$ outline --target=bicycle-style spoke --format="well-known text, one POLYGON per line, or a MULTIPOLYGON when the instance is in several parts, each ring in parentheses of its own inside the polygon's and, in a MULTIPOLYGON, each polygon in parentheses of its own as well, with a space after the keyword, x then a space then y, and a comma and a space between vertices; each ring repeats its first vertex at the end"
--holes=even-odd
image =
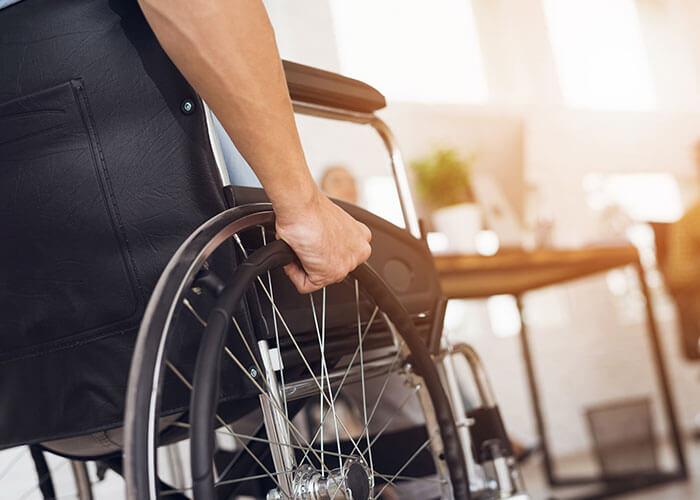
MULTIPOLYGON (((308 449, 302 446, 289 443, 284 443, 270 440, 269 438, 262 438, 236 432, 233 432, 234 435, 244 440, 278 445, 301 451, 305 451, 308 449)), ((346 459, 355 457, 347 454, 339 454, 333 451, 326 450, 324 454, 337 457, 338 456, 346 459)), ((232 432, 226 430, 214 429, 214 433, 223 436, 231 437, 232 432)), ((190 429, 191 425, 183 422, 175 422, 171 425, 178 427, 190 429)), ((314 448, 315 452, 320 452, 320 449, 314 448)))
MULTIPOLYGON (((353 366, 359 351, 359 345, 357 346, 344 372, 339 384, 333 397, 336 401, 353 366)), ((363 333, 363 338, 366 337, 379 309, 375 306, 374 310, 363 333)), ((320 426, 310 441, 313 443, 317 439, 322 428, 320 426)), ((329 407, 322 416, 321 421, 325 421, 330 411, 329 407)), ((305 454, 303 458, 307 458, 305 454)))
MULTIPOLYGON (((263 282, 260 276, 256 276, 256 280, 263 291, 275 313, 277 314, 286 332, 302 360, 312 379, 322 395, 326 396, 321 389, 321 386, 317 378, 306 357, 303 353, 296 339, 276 304, 270 292, 263 282)), ((237 233, 234 237, 234 239, 246 257, 247 253, 237 233)), ((327 398, 325 398, 329 405, 330 403, 327 398)))
MULTIPOLYGON (((282 324, 286 332, 293 344, 296 350, 309 373, 314 383, 319 390, 322 398, 325 400, 328 405, 331 405, 330 400, 323 390, 321 390, 321 386, 310 365, 306 357, 303 353, 295 337, 292 333, 282 314, 274 303, 259 277, 257 278, 265 294, 276 309, 282 324)), ((359 454, 362 454, 357 444, 351 437, 351 433, 344 424, 342 420, 338 420, 338 422, 346 433, 350 441, 359 454)))
MULTIPOLYGON (((288 408, 285 379, 284 364, 281 354, 280 340, 276 308, 271 305, 271 311, 273 318, 273 327, 276 345, 279 353, 279 367, 281 387, 285 415, 288 415, 288 408)), ((267 273, 268 283, 271 298, 274 304, 274 294, 271 273, 268 269, 267 273)), ((263 245, 267 245, 267 238, 264 226, 260 226, 262 237, 263 245)), ((287 435, 289 435, 289 427, 287 424, 287 435)))
MULTIPOLYGON (((265 473, 269 475, 278 488, 282 489, 281 485, 277 481, 269 470, 249 448, 242 440, 238 438, 228 424, 217 413, 215 417, 220 424, 229 431, 229 433, 253 459, 262 469, 265 473)), ((174 372, 177 377, 183 382, 190 391, 192 390, 192 384, 187 379, 170 361, 166 360, 166 364, 169 369, 174 372)))
MULTIPOLYGON (((361 377, 362 403, 362 407, 364 419, 364 428, 363 433, 365 433, 367 440, 367 448, 369 459, 370 470, 373 475, 373 469, 374 471, 372 452, 369 440, 369 433, 364 431, 368 428, 369 424, 367 416, 367 409, 364 366, 363 345, 362 346, 363 338, 361 328, 361 323, 359 299, 359 282, 355 279, 354 281, 356 309, 357 313, 357 323, 358 339, 360 355, 361 377)), ((390 376, 390 371, 387 375, 386 380, 388 380, 390 376)), ((362 433, 359 438, 362 439, 362 433)))
POLYGON ((380 498, 385 489, 391 485, 394 485, 394 482, 401 473, 415 459, 420 453, 424 449, 430 444, 430 438, 428 438, 411 456, 403 465, 396 474, 394 474, 384 487, 378 493, 375 498, 380 498))
MULTIPOLYGON (((288 413, 285 408, 284 412, 277 401, 269 396, 266 392, 250 374, 230 350, 226 345, 223 350, 234 362, 245 376, 249 378, 264 397, 273 405, 285 422, 288 428, 294 432, 296 441, 301 441, 306 445, 307 449, 302 459, 301 464, 306 460, 311 464, 308 454, 310 451, 322 465, 322 470, 325 475, 326 471, 330 472, 325 465, 325 461, 321 459, 313 449, 313 445, 304 439, 303 435, 291 421, 288 417, 288 413)), ((266 386, 268 391, 272 391, 267 381, 266 377, 262 376, 264 372, 258 363, 237 321, 232 317, 233 322, 236 329, 251 358, 255 364, 266 386)), ((206 323, 192 306, 188 300, 185 305, 198 320, 202 326, 206 327, 206 323)), ((181 380, 191 389, 191 385, 180 375, 181 380)), ((225 425, 221 419, 217 417, 222 425, 225 425)), ((171 369, 174 369, 171 364, 171 369)))
MULTIPOLYGON (((360 440, 365 434, 368 438, 369 432, 369 424, 372 422, 377 409, 381 401, 389 382, 391 374, 392 373, 397 362, 400 358, 401 349, 404 345, 402 340, 395 354, 381 389, 376 399, 369 417, 364 427, 360 436, 360 440)), ((401 409, 411 399, 408 396, 401 406, 401 409)), ((367 445, 369 450, 371 443, 367 445)))
MULTIPOLYGON (((227 480, 217 481, 214 486, 218 487, 251 481, 270 477, 270 475, 279 477, 280 476, 292 474, 294 471, 284 471, 267 474, 261 474, 249 476, 242 478, 238 478, 227 480)), ((186 488, 172 489, 159 494, 163 497, 190 492, 194 489, 191 487, 186 488)))
MULTIPOLYGON (((335 407, 335 399, 332 394, 332 388, 327 365, 325 353, 325 327, 326 323, 325 319, 326 307, 326 288, 324 287, 322 291, 322 321, 320 331, 316 311, 315 304, 313 298, 313 294, 309 295, 318 338, 320 346, 321 362, 321 380, 323 385, 323 380, 324 372, 328 385, 328 391, 331 396, 330 403, 330 408, 333 414, 333 420, 337 447, 339 456, 341 452, 340 440, 338 430, 338 419, 335 407)), ((321 438, 320 443, 323 450, 324 445, 324 440, 323 431, 325 422, 325 418, 321 418, 320 422, 321 438)), ((323 399, 321 396, 320 401, 320 415, 323 415, 323 399)), ((342 458, 339 457, 339 463, 341 471, 344 471, 342 458)), ((321 395, 325 394, 322 384, 321 391, 321 395)))

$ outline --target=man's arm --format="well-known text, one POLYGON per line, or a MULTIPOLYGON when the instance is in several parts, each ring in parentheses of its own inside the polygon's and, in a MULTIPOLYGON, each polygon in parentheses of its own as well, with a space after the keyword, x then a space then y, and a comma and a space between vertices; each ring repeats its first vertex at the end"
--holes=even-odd
POLYGON ((317 188, 308 169, 296 127, 285 79, 272 28, 261 0, 139 0, 143 12, 165 51, 187 79, 213 110, 238 149, 257 175, 274 207, 277 221, 277 234, 295 250, 304 269, 292 264, 284 269, 300 292, 309 292, 342 279, 354 268, 369 257, 371 234, 367 227, 353 219, 327 199, 317 188))

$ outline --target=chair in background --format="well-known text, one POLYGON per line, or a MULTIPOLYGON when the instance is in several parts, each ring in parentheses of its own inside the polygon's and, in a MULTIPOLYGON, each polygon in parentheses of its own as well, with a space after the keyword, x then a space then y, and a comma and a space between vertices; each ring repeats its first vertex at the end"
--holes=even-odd
MULTIPOLYGON (((669 288, 669 292, 675 303, 680 325, 681 345, 684 356, 690 360, 700 360, 700 313, 694 305, 697 301, 697 295, 675 291, 669 288)), ((649 222, 654 234, 656 259, 658 268, 667 284, 665 271, 668 254, 668 247, 670 223, 649 222)))
MULTIPOLYGON (((694 295, 675 292, 669 288, 668 290, 676 306, 679 321, 681 346, 683 354, 688 360, 700 360, 700 314, 693 305, 694 295)), ((668 242, 671 223, 649 222, 654 234, 655 250, 657 266, 666 282, 665 268, 668 255, 668 242)), ((700 413, 695 415, 694 422, 693 436, 696 440, 700 440, 700 413)))

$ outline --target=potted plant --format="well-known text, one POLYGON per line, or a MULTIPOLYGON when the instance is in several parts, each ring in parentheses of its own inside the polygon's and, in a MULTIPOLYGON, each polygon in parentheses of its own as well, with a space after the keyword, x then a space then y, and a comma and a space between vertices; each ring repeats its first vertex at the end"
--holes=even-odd
POLYGON ((475 235, 481 228, 481 212, 475 201, 471 181, 471 171, 475 160, 474 156, 464 158, 453 148, 439 148, 427 156, 411 162, 410 166, 414 174, 417 193, 431 210, 434 228, 446 235, 452 250, 468 253, 475 252, 475 235))

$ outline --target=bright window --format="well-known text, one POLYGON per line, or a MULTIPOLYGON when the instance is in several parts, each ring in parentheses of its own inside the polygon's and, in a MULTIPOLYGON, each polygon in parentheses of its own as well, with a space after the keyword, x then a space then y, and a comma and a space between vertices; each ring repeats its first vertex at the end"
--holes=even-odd
POLYGON ((638 17, 634 0, 543 0, 550 38, 564 99, 569 106, 583 108, 634 109, 648 109, 654 106, 655 96, 638 17))
POLYGON ((330 0, 342 72, 374 86, 392 100, 428 102, 452 102, 481 103, 487 99, 487 89, 470 0, 383 0, 379 2, 370 0, 330 0))
POLYGON ((590 173, 584 176, 583 185, 588 205, 595 210, 602 212, 606 210, 610 213, 610 207, 618 207, 630 218, 634 221, 643 222, 673 222, 679 219, 683 213, 680 189, 678 183, 672 174, 661 172, 643 172, 639 173, 611 174, 590 173))

